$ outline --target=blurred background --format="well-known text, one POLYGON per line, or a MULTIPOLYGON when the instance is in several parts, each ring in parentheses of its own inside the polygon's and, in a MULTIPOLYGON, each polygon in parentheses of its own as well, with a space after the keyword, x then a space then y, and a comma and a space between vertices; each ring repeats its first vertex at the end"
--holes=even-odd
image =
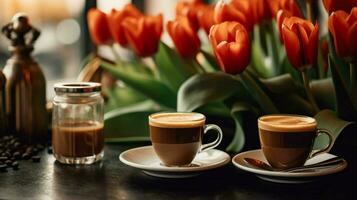
MULTIPOLYGON (((96 6, 105 12, 109 12, 113 8, 119 9, 126 4, 131 2, 144 12, 153 14, 160 13, 164 13, 164 19, 168 20, 173 18, 175 13, 174 11, 177 0, 74 0, 49 1, 47 0, 0 0, 0 26, 2 27, 9 22, 14 14, 18 12, 22 12, 27 13, 30 18, 32 24, 41 31, 41 35, 35 45, 35 50, 32 55, 40 65, 45 75, 47 83, 47 98, 50 99, 54 96, 53 87, 54 83, 64 81, 74 81, 78 75, 82 66, 81 62, 94 48, 88 35, 86 20, 86 12, 91 8, 96 6)), ((9 42, 4 36, 0 36, 0 69, 2 69, 10 55, 8 48, 9 42)), ((105 54, 105 46, 104 49, 98 49, 105 54)))

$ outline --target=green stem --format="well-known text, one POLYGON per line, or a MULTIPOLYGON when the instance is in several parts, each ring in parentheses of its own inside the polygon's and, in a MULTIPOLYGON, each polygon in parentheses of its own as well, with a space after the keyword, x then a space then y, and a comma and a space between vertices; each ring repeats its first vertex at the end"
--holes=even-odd
MULTIPOLYGON (((156 64, 154 55, 153 54, 150 58, 152 62, 155 65, 153 66, 148 66, 148 67, 151 71, 154 76, 157 80, 160 80, 160 75, 158 71, 157 66, 156 64)), ((146 66, 143 62, 141 58, 137 57, 137 60, 142 63, 143 63, 144 66, 146 66)))
POLYGON ((197 60, 198 59, 194 58, 192 59, 192 63, 195 67, 199 73, 207 73, 205 69, 203 67, 197 60))
POLYGON ((267 22, 268 31, 266 34, 267 46, 270 53, 270 55, 269 55, 273 60, 273 67, 272 71, 274 71, 273 74, 275 75, 279 74, 280 70, 281 69, 278 69, 280 60, 278 46, 276 45, 280 44, 280 41, 278 41, 277 36, 274 31, 275 27, 274 26, 273 20, 269 21, 271 22, 267 22))
POLYGON ((312 3, 310 0, 306 0, 306 5, 307 19, 312 22, 313 18, 312 20, 312 14, 313 16, 312 11, 311 5, 312 3))
POLYGON ((316 103, 315 99, 314 98, 310 89, 309 80, 308 73, 307 75, 307 70, 304 70, 300 73, 302 73, 302 76, 305 90, 307 97, 311 104, 315 113, 317 114, 320 110, 316 103))
POLYGON ((352 99, 353 102, 357 102, 357 62, 350 62, 350 92, 352 99))
POLYGON ((279 111, 271 99, 259 85, 251 75, 247 72, 244 72, 236 76, 236 78, 241 79, 242 83, 248 92, 250 90, 250 94, 258 104, 264 113, 268 114, 272 114, 279 113, 279 111))

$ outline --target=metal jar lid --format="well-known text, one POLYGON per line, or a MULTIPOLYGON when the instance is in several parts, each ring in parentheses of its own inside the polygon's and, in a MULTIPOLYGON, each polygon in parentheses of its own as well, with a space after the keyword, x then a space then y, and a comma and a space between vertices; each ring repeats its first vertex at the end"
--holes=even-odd
POLYGON ((101 90, 101 85, 100 83, 90 82, 73 82, 71 83, 58 83, 54 85, 54 89, 57 94, 57 92, 62 93, 83 93, 100 92, 101 90))

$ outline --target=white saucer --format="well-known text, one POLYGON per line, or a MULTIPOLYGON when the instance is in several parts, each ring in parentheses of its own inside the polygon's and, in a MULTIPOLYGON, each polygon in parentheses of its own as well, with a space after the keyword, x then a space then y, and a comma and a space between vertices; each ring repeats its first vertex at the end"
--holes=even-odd
MULTIPOLYGON (((303 183, 310 182, 315 180, 319 177, 339 172, 343 170, 347 167, 347 163, 344 159, 344 162, 337 164, 327 168, 322 168, 311 171, 306 172, 278 172, 261 169, 256 168, 244 161, 244 158, 253 158, 261 160, 267 162, 265 157, 260 149, 256 150, 253 150, 241 153, 233 157, 232 161, 234 165, 240 169, 253 173, 258 177, 264 180, 279 183, 303 183)), ((323 154, 319 155, 307 160, 305 164, 312 164, 326 160, 330 158, 337 157, 328 153, 323 154)))
POLYGON ((226 153, 222 151, 215 149, 211 149, 198 154, 192 163, 194 166, 176 167, 169 167, 161 165, 159 159, 155 153, 152 146, 143 146, 145 147, 134 148, 121 153, 119 157, 120 161, 127 165, 143 170, 143 172, 149 175, 164 178, 185 178, 199 175, 200 174, 205 171, 217 168, 222 166, 230 162, 230 156, 226 153))

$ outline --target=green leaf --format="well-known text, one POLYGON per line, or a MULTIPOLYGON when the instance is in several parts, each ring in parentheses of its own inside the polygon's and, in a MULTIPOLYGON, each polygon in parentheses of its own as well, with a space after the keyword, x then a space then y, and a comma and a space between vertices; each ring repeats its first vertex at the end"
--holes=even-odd
POLYGON ((280 57, 279 59, 279 52, 280 54, 279 47, 280 43, 279 41, 278 34, 276 31, 276 25, 274 20, 269 21, 271 22, 266 22, 266 26, 267 28, 265 32, 267 51, 268 57, 272 60, 271 65, 275 67, 272 69, 271 70, 274 75, 277 75, 277 72, 280 70, 276 68, 279 66, 280 57))
POLYGON ((251 76, 249 73, 245 72, 244 72, 240 74, 240 77, 244 86, 249 93, 255 100, 257 102, 264 113, 269 114, 279 113, 278 109, 276 107, 273 102, 270 98, 259 85, 251 76))
POLYGON ((280 112, 285 113, 307 115, 311 116, 315 114, 314 113, 313 109, 310 103, 305 99, 305 95, 303 86, 297 82, 292 78, 290 74, 285 74, 267 79, 261 79, 261 81, 265 86, 268 90, 267 94, 271 97, 272 101, 273 101, 280 112))
POLYGON ((158 52, 155 54, 154 59, 155 62, 158 70, 159 71, 160 79, 170 87, 173 91, 177 91, 182 83, 189 77, 194 73, 190 67, 185 64, 185 63, 177 53, 177 52, 169 47, 164 43, 160 41, 158 52))
POLYGON ((284 94, 276 95, 278 94, 271 95, 271 98, 275 104, 278 109, 280 113, 285 113, 305 115, 312 116, 315 114, 311 105, 308 101, 301 96, 295 93, 287 93, 289 94, 284 94))
POLYGON ((261 82, 272 92, 277 94, 281 94, 295 92, 304 88, 299 84, 297 84, 290 74, 284 74, 282 75, 267 79, 261 79, 261 82))
POLYGON ((125 83, 129 87, 149 98, 161 105, 173 108, 177 107, 176 106, 176 94, 168 87, 163 83, 155 79, 151 76, 144 74, 136 73, 131 71, 127 71, 122 68, 113 66, 111 63, 102 62, 101 66, 109 72, 115 77, 119 79, 125 83))
POLYGON ((235 124, 235 131, 234 136, 231 142, 226 149, 227 151, 236 153, 242 150, 244 146, 245 142, 245 135, 244 130, 242 126, 244 118, 244 114, 247 112, 252 112, 257 113, 260 111, 256 111, 256 109, 249 104, 245 102, 238 102, 233 105, 231 112, 231 115, 234 120, 235 124))
POLYGON ((153 113, 160 111, 153 102, 149 101, 144 102, 116 109, 106 113, 104 117, 105 118, 104 127, 104 132, 106 141, 113 141, 117 142, 124 141, 149 141, 148 116, 153 113))
POLYGON ((260 77, 267 78, 272 76, 272 73, 264 63, 265 55, 261 48, 256 40, 253 40, 252 43, 252 47, 251 45, 252 51, 251 65, 254 69, 259 75, 260 77))
MULTIPOLYGON (((333 67, 335 67, 335 71, 338 75, 342 84, 345 88, 348 88, 349 76, 349 68, 348 63, 345 62, 342 58, 338 57, 333 43, 333 39, 331 35, 332 34, 328 34, 327 41, 328 41, 329 51, 329 57, 330 55, 334 64, 333 67)), ((331 69, 330 65, 329 67, 329 69, 331 69)), ((330 64, 330 62, 328 63, 330 64)))
POLYGON ((230 111, 227 107, 223 102, 217 101, 219 102, 212 102, 205 104, 201 106, 196 109, 195 110, 200 113, 202 113, 208 116, 212 116, 226 118, 230 118, 231 116, 230 111))
POLYGON ((199 107, 208 103, 222 100, 226 98, 234 93, 239 91, 243 95, 247 94, 245 93, 244 88, 240 82, 232 76, 228 74, 220 72, 212 73, 202 74, 196 75, 190 78, 185 82, 183 83, 178 92, 177 109, 179 111, 192 111, 199 107))
POLYGON ((345 85, 343 79, 342 80, 343 75, 339 72, 338 68, 341 68, 338 65, 337 67, 329 55, 329 69, 331 70, 331 74, 335 89, 336 95, 336 109, 339 117, 346 120, 353 120, 357 119, 357 110, 354 106, 351 97, 348 93, 347 85, 345 85))
MULTIPOLYGON (((314 117, 317 121, 317 125, 318 129, 325 129, 329 131, 332 135, 334 139, 335 141, 339 135, 343 132, 345 128, 346 128, 353 123, 351 122, 345 121, 337 117, 336 113, 335 113, 331 110, 322 110, 314 117)), ((319 149, 323 148, 327 146, 329 141, 327 136, 320 136, 316 138, 314 145, 314 149, 319 149)))
POLYGON ((105 111, 107 112, 116 108, 130 105, 136 103, 146 100, 146 97, 145 97, 139 93, 128 87, 111 87, 113 88, 108 88, 105 92, 108 96, 108 101, 105 106, 105 111))
POLYGON ((207 72, 211 72, 220 71, 220 67, 219 67, 215 57, 210 53, 204 50, 201 50, 201 52, 207 64, 208 65, 203 65, 207 72))
POLYGON ((331 78, 325 78, 327 79, 315 80, 310 83, 311 90, 320 108, 330 109, 335 110, 336 104, 336 98, 335 89, 331 78))
POLYGON ((294 68, 290 63, 287 56, 286 55, 285 50, 284 52, 284 56, 282 60, 281 66, 282 70, 282 74, 287 73, 289 73, 292 77, 293 79, 297 81, 302 82, 302 79, 300 73, 295 69, 294 68))

